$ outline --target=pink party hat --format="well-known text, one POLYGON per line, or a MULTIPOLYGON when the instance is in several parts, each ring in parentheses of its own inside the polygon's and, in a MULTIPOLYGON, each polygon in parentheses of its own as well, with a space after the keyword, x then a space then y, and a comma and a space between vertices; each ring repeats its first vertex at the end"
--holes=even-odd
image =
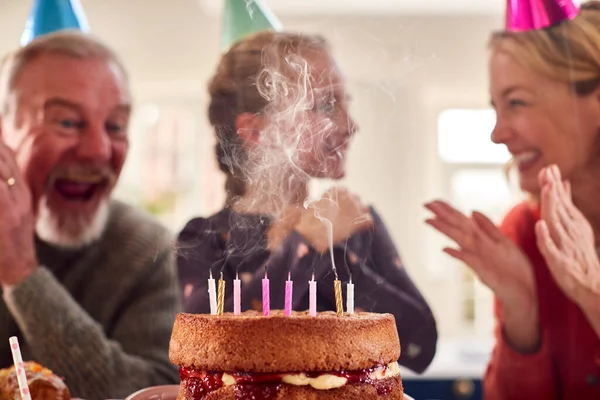
POLYGON ((506 25, 506 30, 516 32, 542 29, 550 27, 566 20, 570 20, 576 17, 579 12, 579 7, 575 4, 573 0, 507 0, 506 25))

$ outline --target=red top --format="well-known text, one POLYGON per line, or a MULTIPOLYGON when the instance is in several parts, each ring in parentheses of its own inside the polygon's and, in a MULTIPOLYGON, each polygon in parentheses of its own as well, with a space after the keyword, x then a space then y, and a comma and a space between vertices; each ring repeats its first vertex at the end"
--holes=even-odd
POLYGON ((502 232, 514 241, 527 254, 533 265, 539 303, 539 314, 542 333, 542 341, 540 351, 532 354, 521 354, 512 349, 504 339, 501 331, 502 321, 502 310, 496 301, 496 345, 484 381, 484 396, 486 400, 573 400, 600 399, 600 340, 578 306, 566 297, 558 287, 537 247, 534 227, 536 222, 540 218, 539 211, 526 203, 522 203, 511 210, 505 218, 501 226, 502 232))

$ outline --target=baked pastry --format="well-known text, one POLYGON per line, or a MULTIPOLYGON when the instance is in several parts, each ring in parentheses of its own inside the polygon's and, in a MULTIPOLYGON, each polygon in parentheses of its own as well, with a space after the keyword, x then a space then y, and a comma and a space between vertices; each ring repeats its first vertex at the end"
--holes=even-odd
MULTIPOLYGON (((70 400, 71 398, 69 390, 62 379, 57 376, 50 370, 34 362, 24 362, 24 366, 28 382, 30 393, 32 400, 70 400)), ((0 370, 0 400, 13 400, 21 398, 15 367, 11 367, 0 370)))
POLYGON ((265 400, 303 400, 308 399, 363 400, 378 399, 401 400, 404 395, 397 361, 400 355, 400 345, 394 317, 390 314, 356 313, 339 317, 333 312, 323 312, 312 318, 307 312, 295 312, 290 316, 285 316, 282 311, 274 311, 267 317, 255 311, 247 311, 238 316, 228 313, 220 315, 179 314, 175 322, 170 344, 170 361, 179 366, 181 380, 178 400, 242 400, 246 399, 265 400))

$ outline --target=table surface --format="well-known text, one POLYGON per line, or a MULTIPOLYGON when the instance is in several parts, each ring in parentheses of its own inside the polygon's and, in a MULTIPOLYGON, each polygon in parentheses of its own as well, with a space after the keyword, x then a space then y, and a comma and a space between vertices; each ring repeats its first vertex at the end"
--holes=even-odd
POLYGON ((477 380, 482 378, 487 367, 490 358, 494 343, 493 339, 464 338, 466 339, 448 340, 443 340, 438 343, 436 354, 431 364, 423 374, 417 374, 401 366, 401 373, 403 380, 428 380, 469 378, 477 380))

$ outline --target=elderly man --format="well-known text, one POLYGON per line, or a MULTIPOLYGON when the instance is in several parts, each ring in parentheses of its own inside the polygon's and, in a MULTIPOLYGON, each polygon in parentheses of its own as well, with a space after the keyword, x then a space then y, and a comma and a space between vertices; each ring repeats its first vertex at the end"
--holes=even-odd
POLYGON ((168 361, 168 345, 173 322, 180 306, 177 281, 172 262, 173 242, 167 230, 125 204, 109 199, 123 166, 128 148, 127 128, 131 104, 126 72, 113 52, 93 38, 76 32, 60 32, 41 37, 8 57, 2 66, 0 77, 0 193, 0 282, 4 300, 0 309, 0 362, 4 368, 12 364, 8 338, 14 334, 20 338, 23 358, 39 362, 64 378, 74 396, 89 399, 122 398, 143 387, 178 382, 177 371, 168 361))

